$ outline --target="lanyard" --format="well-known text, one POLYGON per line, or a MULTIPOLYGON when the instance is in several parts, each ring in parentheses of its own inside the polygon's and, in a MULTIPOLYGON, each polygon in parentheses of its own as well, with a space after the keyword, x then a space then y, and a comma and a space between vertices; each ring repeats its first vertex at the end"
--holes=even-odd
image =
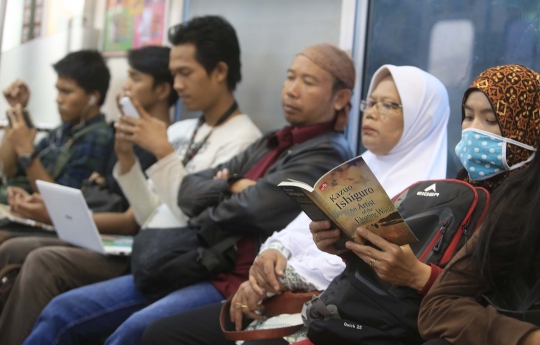
POLYGON ((192 135, 185 155, 182 162, 185 167, 204 145, 212 133, 215 127, 219 126, 227 120, 238 108, 237 102, 235 100, 230 108, 223 114, 212 128, 209 133, 205 136, 203 140, 196 144, 194 141, 198 131, 205 122, 204 114, 199 119, 197 125, 192 135))

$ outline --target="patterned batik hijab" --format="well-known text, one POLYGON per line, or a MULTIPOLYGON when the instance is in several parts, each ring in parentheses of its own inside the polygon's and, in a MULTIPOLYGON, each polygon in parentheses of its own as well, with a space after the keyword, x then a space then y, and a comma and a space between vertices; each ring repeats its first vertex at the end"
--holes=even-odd
MULTIPOLYGON (((540 90, 540 74, 526 67, 519 65, 505 65, 491 68, 481 73, 473 82, 470 88, 464 93, 463 105, 471 92, 478 90, 484 92, 492 106, 501 130, 501 135, 536 148, 537 144, 537 139, 540 133, 540 98, 538 94, 540 90)), ((463 180, 473 185, 486 188, 491 192, 499 186, 510 175, 528 166, 527 164, 521 168, 497 175, 492 178, 475 182, 470 180, 467 171, 463 168, 458 174, 457 179, 463 180)), ((530 157, 531 152, 518 146, 507 143, 507 161, 509 166, 525 161, 530 157)), ((462 106, 462 122, 466 114, 462 106)))

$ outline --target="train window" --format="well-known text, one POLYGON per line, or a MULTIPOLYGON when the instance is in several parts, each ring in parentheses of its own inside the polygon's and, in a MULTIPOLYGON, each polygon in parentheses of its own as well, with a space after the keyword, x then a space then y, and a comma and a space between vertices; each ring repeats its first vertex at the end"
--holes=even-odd
POLYGON ((470 20, 445 20, 439 22, 434 25, 431 33, 429 49, 427 72, 431 73, 444 83, 446 87, 460 87, 464 80, 471 80, 471 66, 473 54, 474 26, 470 20))

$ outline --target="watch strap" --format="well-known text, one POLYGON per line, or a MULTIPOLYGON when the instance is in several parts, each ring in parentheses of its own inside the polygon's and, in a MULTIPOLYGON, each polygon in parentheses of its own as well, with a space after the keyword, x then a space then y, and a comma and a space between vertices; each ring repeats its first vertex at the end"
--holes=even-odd
POLYGON ((31 152, 33 153, 26 153, 19 156, 17 161, 23 168, 27 168, 33 161, 36 157, 35 152, 31 152))

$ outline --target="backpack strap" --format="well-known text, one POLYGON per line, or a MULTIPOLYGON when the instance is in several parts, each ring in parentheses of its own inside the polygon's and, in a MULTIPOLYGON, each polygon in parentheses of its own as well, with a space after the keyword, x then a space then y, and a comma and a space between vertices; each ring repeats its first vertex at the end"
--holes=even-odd
POLYGON ((526 298, 525 299, 520 305, 516 311, 523 312, 529 309, 540 297, 540 278, 533 287, 526 298))
POLYGON ((311 302, 311 307, 324 317, 324 320, 331 319, 341 319, 341 317, 336 306, 332 304, 328 305, 325 305, 323 301, 319 298, 314 298, 311 302))
POLYGON ((52 179, 56 180, 71 158, 73 153, 72 150, 72 145, 78 140, 88 133, 97 129, 104 127, 108 127, 107 123, 103 121, 99 121, 78 131, 61 147, 60 152, 53 167, 50 169, 49 173, 52 179))

